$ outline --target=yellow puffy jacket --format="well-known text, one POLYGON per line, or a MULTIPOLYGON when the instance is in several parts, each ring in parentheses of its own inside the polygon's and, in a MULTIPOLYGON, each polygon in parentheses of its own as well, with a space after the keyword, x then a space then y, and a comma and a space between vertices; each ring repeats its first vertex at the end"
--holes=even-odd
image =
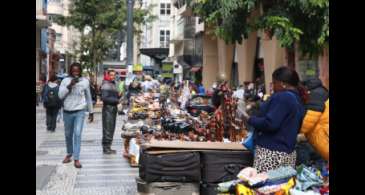
POLYGON ((304 118, 302 126, 300 132, 304 134, 308 140, 308 141, 314 148, 322 157, 323 158, 328 161, 329 159, 329 99, 328 99, 325 104, 325 109, 323 113, 311 110, 308 110, 304 118))

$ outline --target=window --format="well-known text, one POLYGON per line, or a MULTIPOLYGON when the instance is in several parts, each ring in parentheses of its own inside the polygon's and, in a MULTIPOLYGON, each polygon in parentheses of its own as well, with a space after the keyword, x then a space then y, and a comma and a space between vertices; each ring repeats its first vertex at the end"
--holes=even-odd
POLYGON ((171 4, 167 3, 161 3, 160 6, 160 15, 170 15, 171 13, 171 4))
POLYGON ((161 15, 165 15, 166 8, 165 7, 165 3, 161 3, 160 6, 160 13, 161 15))
POLYGON ((167 48, 169 44, 170 38, 170 31, 168 30, 160 30, 160 47, 163 48, 167 48))
POLYGON ((56 33, 56 40, 55 40, 57 45, 60 46, 61 46, 62 34, 60 33, 56 33))
POLYGON ((166 4, 166 14, 169 15, 170 15, 171 11, 171 4, 166 4))

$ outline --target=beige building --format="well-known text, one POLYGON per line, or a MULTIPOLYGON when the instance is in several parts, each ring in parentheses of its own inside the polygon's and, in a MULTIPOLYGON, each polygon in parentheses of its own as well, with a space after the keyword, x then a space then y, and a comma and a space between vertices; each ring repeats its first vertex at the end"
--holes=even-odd
POLYGON ((138 52, 137 63, 140 63, 145 66, 152 66, 159 67, 162 61, 166 59, 168 55, 171 33, 171 24, 172 20, 171 17, 172 13, 172 9, 171 0, 143 0, 141 7, 144 9, 149 8, 149 6, 153 6, 151 13, 158 18, 151 23, 139 27, 143 33, 142 33, 139 41, 138 42, 138 52))
POLYGON ((67 72, 67 69, 71 63, 76 59, 70 55, 75 52, 75 50, 79 45, 81 33, 79 31, 72 27, 61 26, 52 21, 55 16, 69 16, 69 6, 72 0, 48 0, 48 16, 51 23, 51 28, 55 30, 55 38, 54 53, 58 56, 54 58, 57 60, 53 63, 58 67, 56 71, 60 73, 67 72))
MULTIPOLYGON (((328 57, 328 50, 324 50, 324 55, 314 59, 308 59, 300 55, 298 49, 295 51, 295 59, 290 60, 293 56, 288 53, 286 49, 281 47, 279 41, 274 37, 270 39, 263 32, 252 32, 247 39, 240 44, 227 44, 222 40, 206 32, 210 31, 197 18, 195 21, 195 38, 198 34, 202 34, 202 39, 201 43, 202 49, 202 82, 205 88, 210 88, 219 75, 224 75, 227 81, 231 82, 235 80, 240 84, 246 81, 255 81, 256 73, 258 66, 258 61, 263 60, 264 81, 267 94, 270 90, 270 85, 272 81, 272 74, 275 69, 282 65, 289 66, 293 66, 299 74, 301 79, 304 80, 310 77, 319 77, 327 87, 329 86, 328 57), (293 64, 288 64, 288 61, 293 61, 293 64)), ((180 36, 182 27, 176 26, 172 31, 173 37, 173 52, 174 56, 181 54, 183 45, 186 41, 186 37, 180 36)), ((185 1, 173 0, 174 3, 183 3, 177 10, 176 18, 183 16, 192 16, 191 8, 186 5, 185 1)), ((252 14, 260 14, 258 10, 252 14)), ((175 19, 174 21, 179 21, 175 19)))
POLYGON ((188 7, 185 0, 172 0, 172 12, 171 35, 172 35, 169 54, 169 57, 173 63, 177 74, 175 74, 175 81, 180 82, 184 79, 201 80, 202 63, 203 59, 202 52, 203 33, 201 25, 197 25, 198 19, 192 15, 192 11, 190 7, 188 7), (180 73, 182 69, 182 74, 180 73))
POLYGON ((42 30, 44 35, 47 29, 49 24, 47 18, 47 4, 42 0, 36 0, 36 81, 38 81, 41 79, 46 79, 41 77, 41 75, 45 75, 43 77, 46 75, 47 63, 47 59, 46 61, 47 55, 47 46, 45 40, 46 42, 46 37, 43 36, 43 41, 42 38, 42 30), (43 42, 43 47, 42 45, 43 42))

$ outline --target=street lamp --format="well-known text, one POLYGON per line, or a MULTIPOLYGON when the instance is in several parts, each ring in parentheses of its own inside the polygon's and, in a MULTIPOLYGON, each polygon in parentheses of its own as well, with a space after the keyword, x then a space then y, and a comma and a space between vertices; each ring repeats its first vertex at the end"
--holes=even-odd
POLYGON ((128 73, 127 77, 130 79, 132 75, 133 65, 133 10, 134 0, 127 0, 127 60, 126 64, 128 68, 128 73))

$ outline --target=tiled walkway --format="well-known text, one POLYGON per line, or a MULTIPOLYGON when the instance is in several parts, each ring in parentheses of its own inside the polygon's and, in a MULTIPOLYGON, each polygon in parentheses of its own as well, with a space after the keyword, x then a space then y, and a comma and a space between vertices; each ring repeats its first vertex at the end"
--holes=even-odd
POLYGON ((122 156, 122 141, 120 136, 122 123, 121 115, 117 117, 117 125, 112 148, 117 150, 117 155, 105 155, 102 153, 101 142, 102 133, 101 126, 101 113, 94 113, 94 123, 86 122, 83 130, 80 160, 84 168, 80 169, 76 169, 72 163, 66 164, 62 164, 66 149, 65 147, 63 121, 57 123, 56 133, 50 133, 46 131, 45 120, 45 110, 41 107, 37 107, 36 119, 37 121, 36 127, 37 131, 36 152, 37 151, 36 161, 39 180, 46 184, 37 186, 41 189, 36 189, 38 195, 118 195, 128 195, 136 193, 135 177, 138 176, 138 168, 131 168, 126 160, 122 156), (51 170, 48 172, 41 172, 44 170, 51 170), (44 167, 53 167, 46 169, 44 167))

